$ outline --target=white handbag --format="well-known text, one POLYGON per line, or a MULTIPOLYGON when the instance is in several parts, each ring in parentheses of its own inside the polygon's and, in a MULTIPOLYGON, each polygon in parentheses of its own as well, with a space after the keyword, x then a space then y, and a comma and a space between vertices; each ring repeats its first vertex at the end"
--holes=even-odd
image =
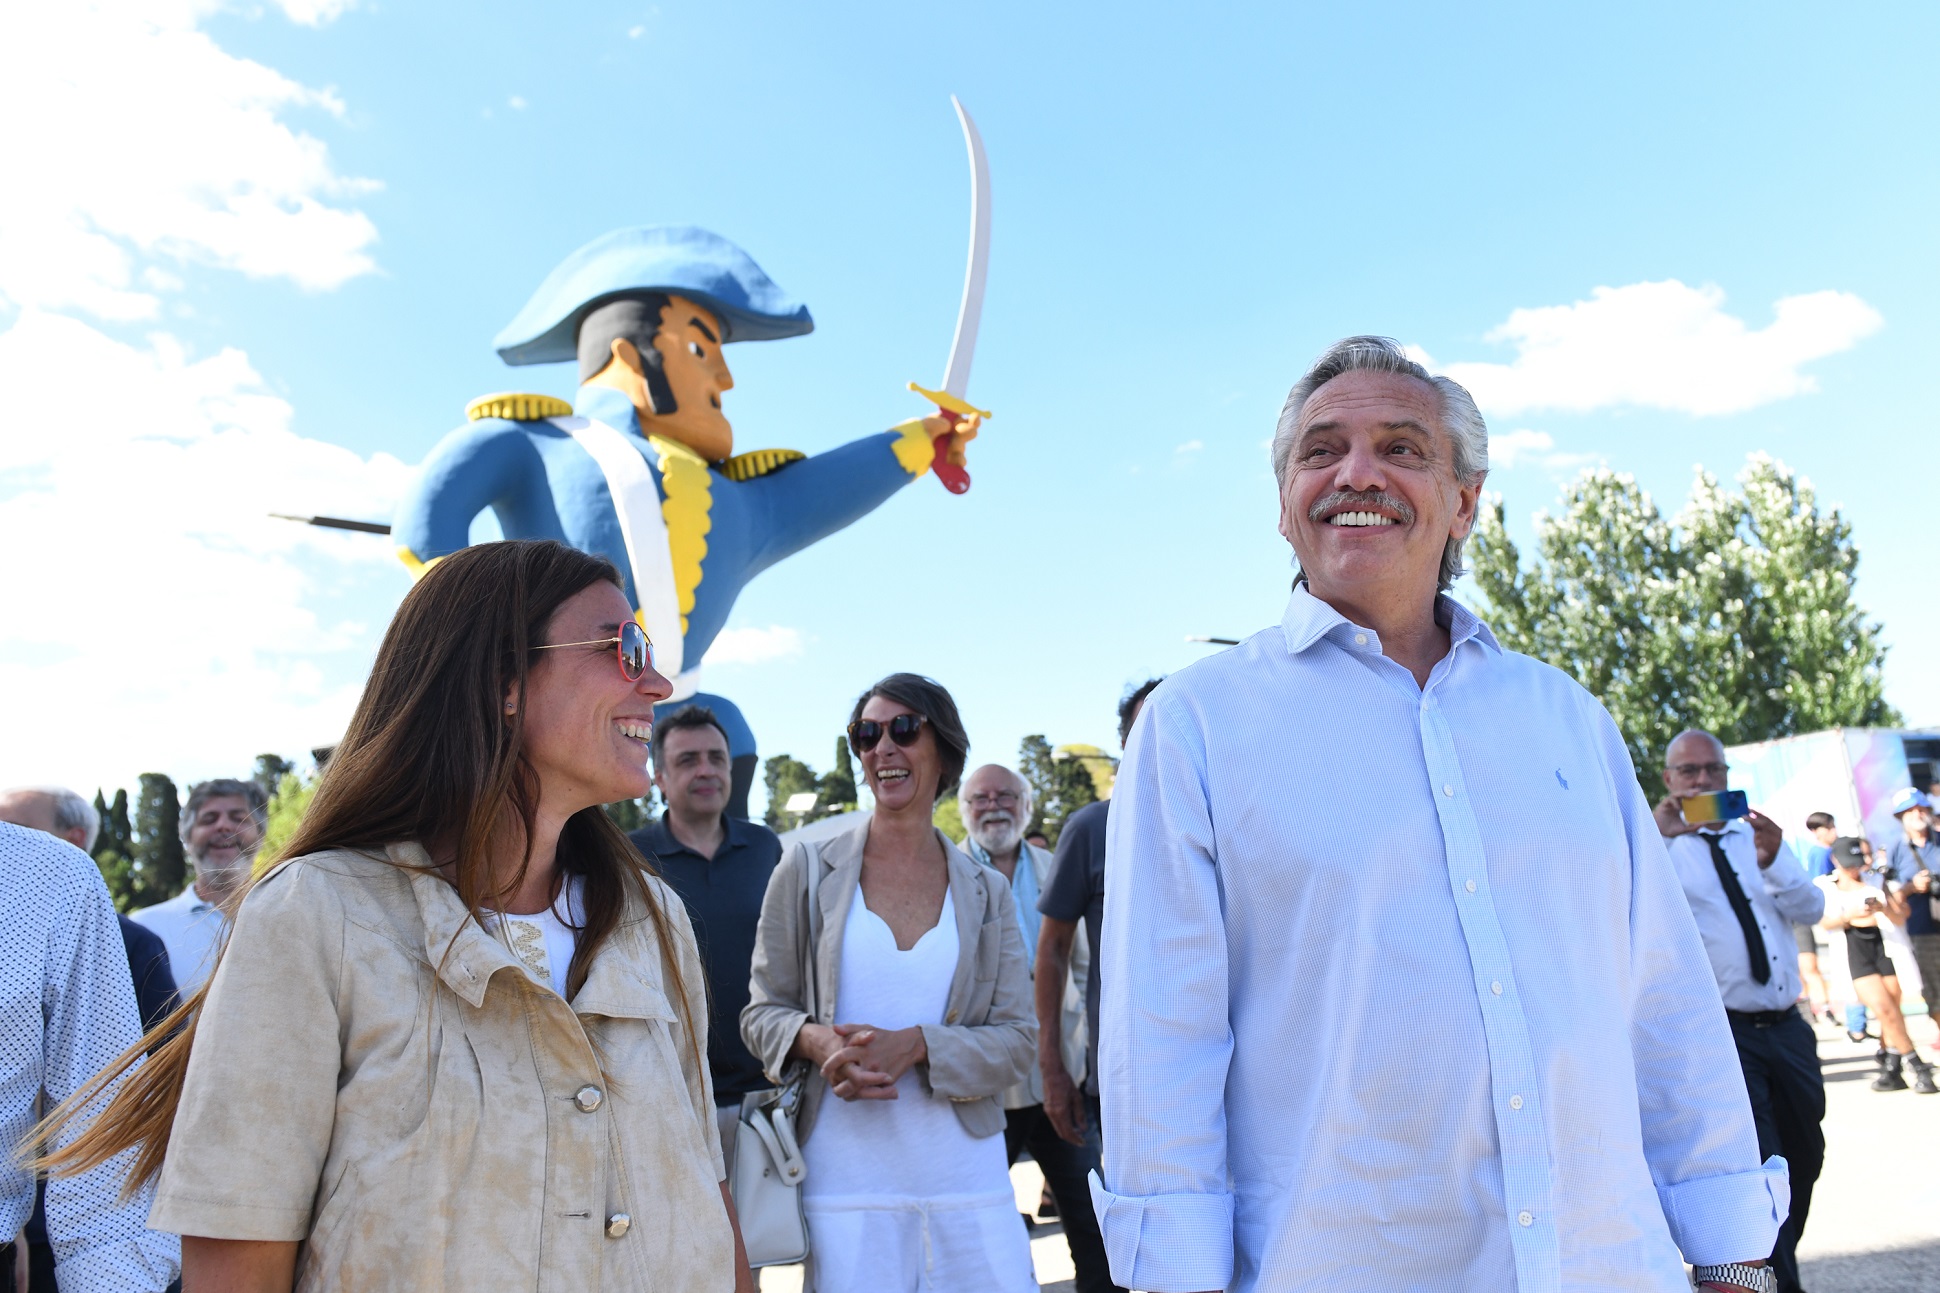
MULTIPOLYGON (((795 1132, 812 1065, 798 1060, 781 1087, 744 1096, 728 1179, 749 1263, 754 1268, 803 1262, 808 1255, 809 1235, 800 1189, 808 1171, 795 1132)), ((819 843, 804 845, 806 926, 802 972, 807 1012, 812 1020, 819 1014, 814 966, 820 926, 818 896, 821 863, 819 843)))

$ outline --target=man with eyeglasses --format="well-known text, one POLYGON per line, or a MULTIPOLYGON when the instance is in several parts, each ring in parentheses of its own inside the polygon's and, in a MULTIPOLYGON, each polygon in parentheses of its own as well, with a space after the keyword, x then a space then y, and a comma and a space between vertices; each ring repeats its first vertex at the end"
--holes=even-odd
POLYGON ((1751 1104, 1761 1156, 1781 1155, 1789 1167, 1791 1203, 1771 1258, 1780 1293, 1799 1289, 1796 1248, 1806 1223, 1814 1185, 1823 1165, 1825 1094, 1814 1033, 1796 1006, 1801 992, 1793 925, 1816 924, 1824 914, 1825 896, 1794 857, 1776 822, 1753 810, 1744 818, 1694 825, 1684 820, 1682 800, 1727 790, 1729 773, 1723 742, 1709 732, 1689 729, 1672 740, 1665 754, 1666 795, 1653 812, 1694 917, 1723 1000, 1751 1104))
MULTIPOLYGON (((1087 1176, 1100 1163, 1092 1146, 1065 1141, 1046 1115, 1041 1073, 1034 1065, 1027 1079, 1004 1093, 1006 1152, 1012 1164, 1026 1149, 1042 1170, 1057 1206, 1074 1265, 1076 1293, 1100 1293, 1114 1289, 1090 1198, 1087 1176)), ((1012 769, 993 764, 980 767, 965 779, 958 801, 967 834, 965 849, 976 860, 999 871, 1010 883, 1027 954, 1034 964, 1042 921, 1037 902, 1050 881, 1053 855, 1024 841, 1024 833, 1035 811, 1030 785, 1012 769)), ((1088 970, 1088 956, 1075 959, 1060 986, 1060 1035, 1067 1039, 1084 1036, 1085 1022, 1081 991, 1073 991, 1072 980, 1081 980, 1088 970)))

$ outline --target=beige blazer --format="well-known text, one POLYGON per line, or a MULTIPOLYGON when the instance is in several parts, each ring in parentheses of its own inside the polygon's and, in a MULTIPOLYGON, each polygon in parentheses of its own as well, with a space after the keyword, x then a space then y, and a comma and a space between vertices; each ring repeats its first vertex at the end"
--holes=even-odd
MULTIPOLYGON (((936 838, 944 845, 961 951, 941 1024, 922 1026, 929 1059, 918 1067, 919 1078, 932 1093, 950 1098, 965 1129, 978 1138, 1000 1133, 1006 1124, 999 1097, 1034 1066, 1037 1033, 1028 963, 1009 887, 1001 874, 972 860, 939 831, 936 838)), ((858 887, 868 823, 847 832, 813 844, 792 844, 771 876, 758 926, 752 966, 750 1002, 741 1015, 741 1035, 772 1081, 781 1082, 790 1066, 789 1051, 802 1025, 810 1021, 801 969, 807 915, 804 867, 813 860, 821 869, 817 891, 821 935, 814 959, 819 1001, 814 1023, 837 1023, 838 978, 845 919, 858 887)), ((810 1075, 796 1135, 806 1142, 828 1085, 817 1071, 810 1075)))
MULTIPOLYGON (((296 1290, 644 1291, 723 1293, 733 1285, 733 1238, 719 1190, 722 1165, 707 1068, 671 1005, 653 925, 639 909, 626 914, 570 1005, 533 978, 521 961, 470 917, 447 882, 394 864, 426 865, 423 849, 405 843, 378 855, 336 850, 287 861, 248 893, 214 978, 198 1028, 149 1224, 156 1229, 217 1238, 303 1241, 296 1290)), ((680 899, 656 879, 651 887, 672 918, 689 1015, 701 1030, 708 1020, 702 967, 680 899)))

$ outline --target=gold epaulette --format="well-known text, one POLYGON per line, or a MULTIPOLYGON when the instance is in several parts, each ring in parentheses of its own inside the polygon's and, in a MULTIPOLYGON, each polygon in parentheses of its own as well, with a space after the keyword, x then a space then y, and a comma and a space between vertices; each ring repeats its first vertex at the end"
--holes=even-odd
POLYGON ((465 410, 468 421, 495 418, 519 421, 534 421, 571 415, 574 409, 569 402, 554 396, 529 393, 503 392, 478 397, 467 404, 465 410))
POLYGON ((792 462, 804 459, 806 455, 800 451, 785 449, 764 449, 736 455, 720 464, 720 470, 730 479, 738 482, 748 480, 768 474, 792 462))

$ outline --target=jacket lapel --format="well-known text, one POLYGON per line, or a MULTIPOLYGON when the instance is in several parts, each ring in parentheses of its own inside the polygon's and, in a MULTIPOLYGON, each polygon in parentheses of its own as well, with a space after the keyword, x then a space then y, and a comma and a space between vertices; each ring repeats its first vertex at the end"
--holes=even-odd
POLYGON ((958 961, 952 980, 946 1008, 946 1022, 955 1022, 967 1003, 976 962, 976 949, 985 917, 985 889, 980 873, 989 869, 974 861, 939 830, 937 836, 945 851, 959 941, 958 961))
POLYGON ((824 1023, 833 1023, 838 989, 838 975, 847 915, 858 889, 868 826, 866 822, 851 831, 820 841, 819 851, 811 848, 809 862, 822 868, 817 889, 820 935, 815 962, 816 1019, 824 1023))

